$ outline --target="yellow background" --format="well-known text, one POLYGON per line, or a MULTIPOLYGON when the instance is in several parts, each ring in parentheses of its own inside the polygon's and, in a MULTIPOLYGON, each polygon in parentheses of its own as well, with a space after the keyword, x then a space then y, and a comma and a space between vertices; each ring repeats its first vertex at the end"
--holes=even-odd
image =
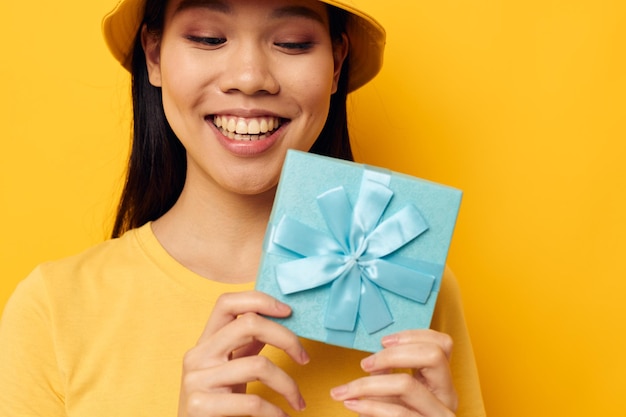
MULTIPOLYGON (((486 0, 390 1, 361 0, 388 28, 388 50, 385 69, 373 83, 353 96, 352 127, 357 159, 458 187, 466 192, 449 259, 460 280, 479 365, 488 413, 492 416, 529 417, 626 415, 626 295, 626 122, 626 4, 621 0, 486 0)), ((108 232, 127 150, 129 122, 126 75, 108 55, 100 36, 99 19, 113 4, 113 0, 4 2, 0 16, 0 124, 2 131, 0 158, 0 308, 18 282, 39 262, 71 254, 103 239, 108 232)))

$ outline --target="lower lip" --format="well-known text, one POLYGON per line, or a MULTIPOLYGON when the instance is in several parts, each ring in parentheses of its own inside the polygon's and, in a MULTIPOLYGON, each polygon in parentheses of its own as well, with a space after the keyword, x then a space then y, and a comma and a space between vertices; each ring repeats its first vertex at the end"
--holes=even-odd
POLYGON ((228 151, 236 156, 249 157, 256 156, 265 152, 273 146, 277 141, 286 123, 284 123, 270 135, 262 139, 249 141, 243 140, 237 140, 231 139, 224 135, 222 133, 213 123, 211 119, 205 120, 214 131, 219 143, 228 151))

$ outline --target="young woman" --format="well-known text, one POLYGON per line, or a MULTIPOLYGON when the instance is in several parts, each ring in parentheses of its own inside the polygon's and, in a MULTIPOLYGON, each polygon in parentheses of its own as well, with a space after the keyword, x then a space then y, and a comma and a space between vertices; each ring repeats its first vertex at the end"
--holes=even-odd
POLYGON ((345 105, 347 94, 370 80, 379 71, 385 34, 379 24, 359 10, 340 1, 294 0, 123 0, 104 20, 104 36, 115 57, 133 74, 134 138, 127 179, 111 240, 69 259, 42 265, 20 284, 5 310, 0 329, 0 415, 21 416, 280 416, 286 413, 321 416, 359 415, 370 416, 480 416, 484 414, 474 362, 454 278, 446 270, 431 330, 412 330, 383 338, 381 351, 372 355, 305 340, 263 316, 286 317, 291 308, 253 289, 265 231, 286 150, 293 148, 351 160, 345 105))

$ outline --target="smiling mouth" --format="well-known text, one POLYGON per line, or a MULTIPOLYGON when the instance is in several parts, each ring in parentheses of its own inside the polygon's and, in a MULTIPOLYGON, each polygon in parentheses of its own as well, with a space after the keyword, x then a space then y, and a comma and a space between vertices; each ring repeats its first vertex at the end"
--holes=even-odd
POLYGON ((268 137, 282 125, 283 119, 271 116, 265 117, 244 118, 240 117, 214 115, 212 117, 214 125, 219 129, 222 134, 230 139, 241 141, 255 141, 264 139, 268 137))

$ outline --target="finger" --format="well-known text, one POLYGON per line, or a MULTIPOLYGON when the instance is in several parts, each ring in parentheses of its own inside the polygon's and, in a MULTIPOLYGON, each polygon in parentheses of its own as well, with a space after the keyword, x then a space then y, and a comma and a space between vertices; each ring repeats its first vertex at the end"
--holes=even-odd
POLYGON ((236 350, 257 341, 271 345, 286 352, 292 359, 298 363, 303 364, 307 363, 309 359, 298 337, 290 330, 280 324, 262 317, 253 313, 245 313, 234 322, 229 325, 222 328, 216 333, 216 337, 212 338, 212 348, 225 354, 236 350))
MULTIPOLYGON (((372 414, 373 410, 366 413, 373 415, 388 415, 390 408, 398 406, 389 402, 387 398, 396 398, 403 407, 416 412, 423 416, 431 416, 450 415, 450 412, 455 410, 457 405, 456 394, 449 397, 439 398, 426 387, 409 374, 395 374, 361 378, 331 390, 331 396, 338 401, 358 400, 363 401, 375 401, 381 414, 372 414), (382 410, 386 410, 383 414, 382 410)), ((404 412, 398 415, 411 415, 404 412)))
POLYGON ((262 317, 254 313, 245 313, 219 330, 188 353, 187 358, 188 369, 215 366, 229 360, 233 351, 252 344, 252 351, 258 351, 258 342, 274 346, 286 352, 296 362, 302 364, 308 363, 309 358, 298 337, 291 331, 280 324, 262 317))
POLYGON ((414 410, 410 410, 403 406, 398 404, 392 404, 370 399, 353 399, 344 401, 343 403, 346 408, 354 412, 359 414, 359 417, 381 417, 386 416, 405 417, 403 416, 412 417, 423 417, 423 415, 414 410))
POLYGON ((264 356, 251 356, 234 361, 230 361, 218 367, 188 373, 184 379, 184 387, 187 392, 196 391, 200 386, 202 391, 209 392, 225 392, 222 387, 228 387, 255 381, 259 381, 285 398, 294 409, 298 411, 304 409, 304 401, 296 382, 285 372, 264 356))
POLYGON ((372 373, 388 369, 408 368, 418 370, 423 374, 431 374, 436 378, 443 378, 442 383, 447 382, 450 375, 450 370, 448 357, 438 344, 426 343, 413 343, 415 344, 400 345, 384 349, 376 353, 365 358, 361 362, 361 366, 364 371, 372 373))
POLYGON ((286 413, 278 407, 271 403, 255 395, 245 394, 232 394, 195 392, 190 397, 185 406, 186 415, 192 417, 244 416, 243 415, 255 417, 289 417, 286 413))
POLYGON ((256 291, 246 291, 248 292, 228 293, 223 294, 217 299, 211 315, 200 338, 198 344, 207 338, 230 322, 236 319, 239 315, 250 312, 253 312, 273 317, 288 317, 291 313, 291 308, 287 305, 266 294, 256 291))
POLYGON ((394 346, 418 343, 431 343, 439 346, 445 353, 447 358, 450 359, 453 348, 453 340, 449 335, 429 329, 421 329, 417 330, 409 330, 385 336, 382 340, 382 343, 385 348, 394 346))
POLYGON ((235 359, 243 357, 250 356, 258 355, 262 350, 265 346, 265 344, 259 341, 254 341, 254 342, 232 352, 231 359, 235 359))
POLYGON ((415 343, 406 345, 400 345, 388 348, 366 358, 361 363, 362 368, 367 372, 377 373, 381 370, 386 369, 411 368, 421 383, 437 396, 447 403, 453 403, 456 396, 449 364, 447 356, 439 345, 428 343, 415 343))

